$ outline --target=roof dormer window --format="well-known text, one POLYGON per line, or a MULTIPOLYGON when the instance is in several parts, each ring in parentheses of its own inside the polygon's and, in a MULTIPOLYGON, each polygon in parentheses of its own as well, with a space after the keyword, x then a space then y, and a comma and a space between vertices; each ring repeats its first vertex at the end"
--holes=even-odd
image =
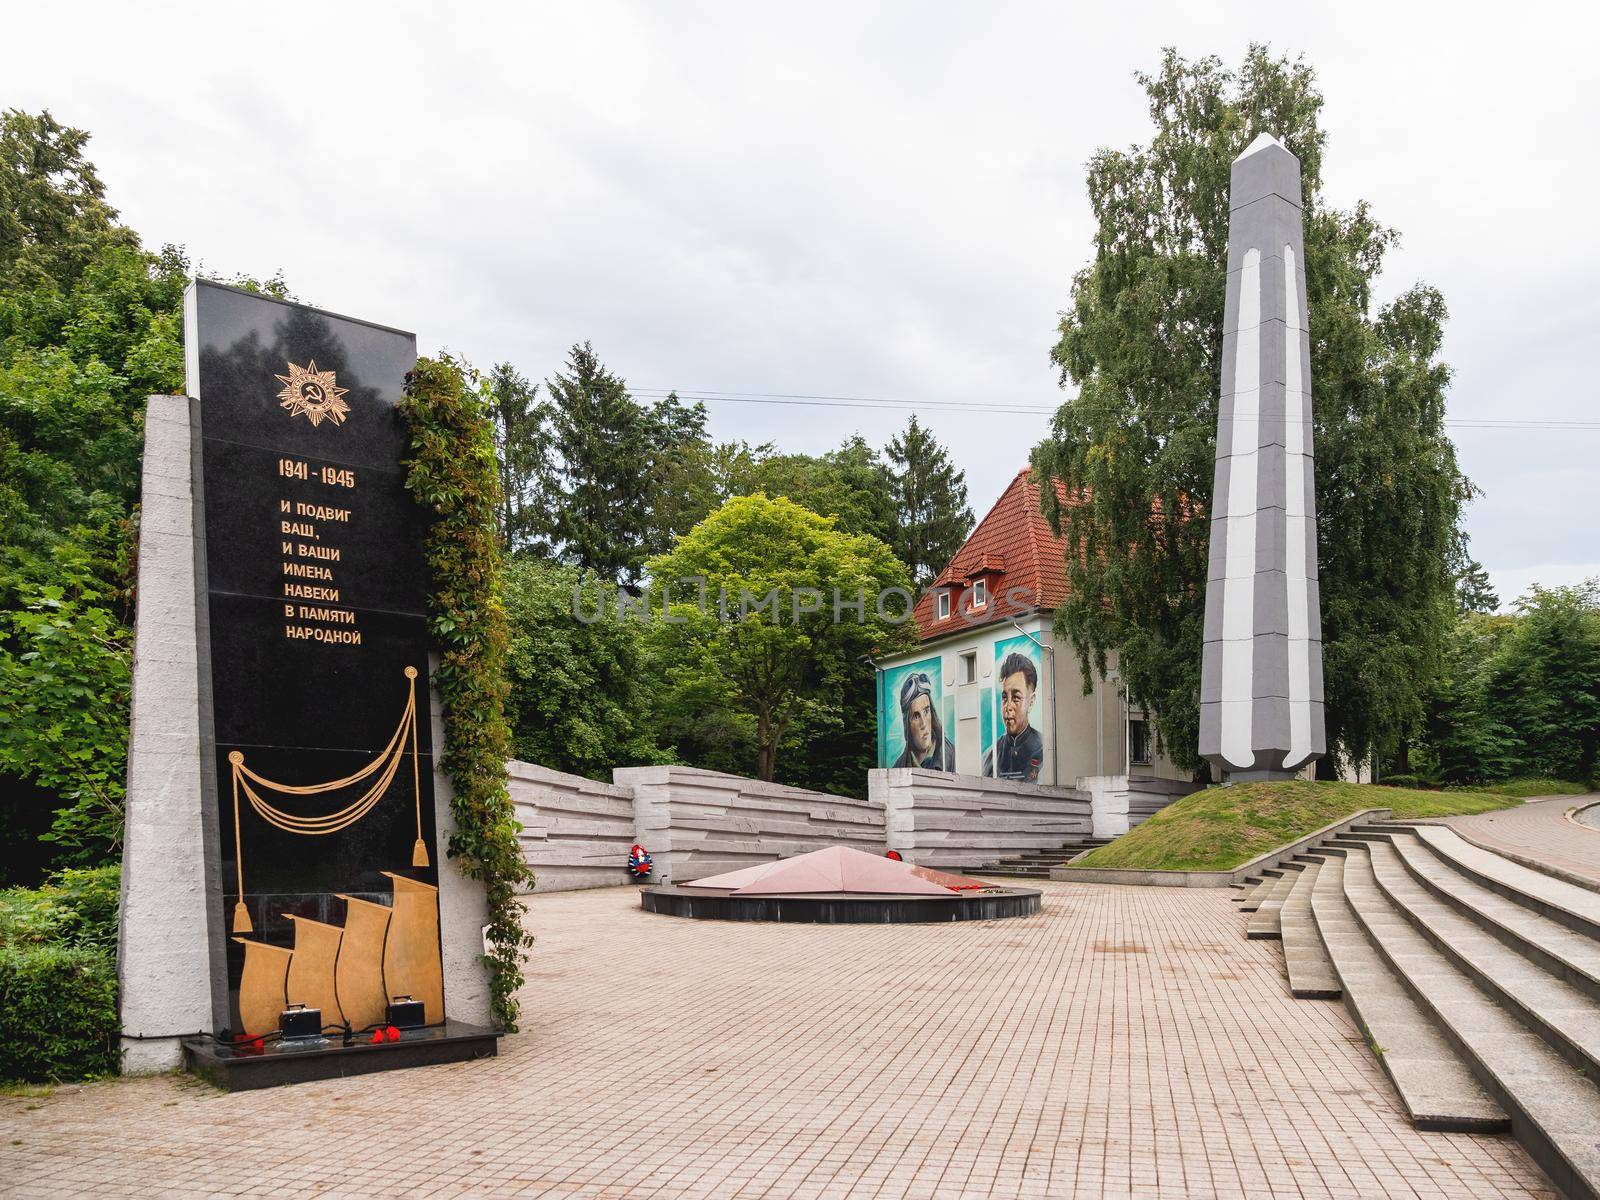
POLYGON ((973 584, 971 591, 971 604, 974 609, 982 609, 986 607, 988 598, 986 578, 979 578, 973 584))
POLYGON ((950 615, 950 594, 948 590, 939 592, 937 599, 937 619, 942 620, 948 619, 950 615))

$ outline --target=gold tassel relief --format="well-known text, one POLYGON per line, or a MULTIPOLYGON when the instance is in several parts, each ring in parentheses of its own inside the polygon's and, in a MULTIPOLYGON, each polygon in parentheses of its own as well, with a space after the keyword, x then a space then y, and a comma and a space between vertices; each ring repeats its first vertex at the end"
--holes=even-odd
MULTIPOLYGON (((406 994, 424 1002, 427 1024, 443 1021, 443 1011, 437 887, 385 871, 392 884, 391 906, 342 895, 348 910, 342 927, 284 913, 295 925, 293 951, 237 936, 233 940, 246 947, 239 1005, 243 1034, 249 1038, 276 1029, 283 1009, 297 1003, 322 1010, 325 1026, 347 1021, 355 1029, 382 1021, 389 997, 406 994)), ((256 815, 276 829, 302 836, 325 836, 350 828, 373 809, 396 777, 409 745, 412 766, 416 832, 411 865, 421 869, 431 865, 422 831, 415 667, 403 670, 409 684, 407 702, 395 732, 382 752, 357 773, 315 785, 278 784, 247 767, 242 751, 230 752, 238 894, 231 927, 235 934, 254 932, 244 900, 244 864, 240 834, 241 796, 256 815), (321 816, 298 817, 266 801, 261 792, 285 796, 317 796, 361 784, 368 786, 344 808, 321 816)))

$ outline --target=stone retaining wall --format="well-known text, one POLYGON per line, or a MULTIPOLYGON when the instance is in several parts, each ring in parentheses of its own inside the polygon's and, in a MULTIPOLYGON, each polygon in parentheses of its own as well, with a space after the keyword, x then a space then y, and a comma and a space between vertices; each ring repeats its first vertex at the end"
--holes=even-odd
POLYGON ((624 767, 613 770, 614 783, 633 793, 636 837, 654 857, 656 882, 684 883, 695 879, 835 845, 847 845, 876 855, 885 851, 885 820, 882 802, 849 798, 684 766, 624 767))
POLYGON ((1199 786, 1189 781, 1117 775, 1084 777, 1077 780, 1078 789, 1090 796, 1092 807, 1093 835, 1098 838, 1114 838, 1123 834, 1175 800, 1196 790, 1199 786))
POLYGON ((512 759, 507 763, 508 785, 517 819, 524 826, 520 835, 524 858, 535 871, 539 893, 628 884, 627 857, 635 838, 634 797, 630 789, 512 759))
POLYGON ((869 771, 869 798, 883 805, 887 816, 888 846, 913 862, 942 869, 969 870, 1000 859, 1035 851, 1059 850, 1064 842, 1090 833, 1090 797, 1077 790, 909 768, 892 768, 869 771))

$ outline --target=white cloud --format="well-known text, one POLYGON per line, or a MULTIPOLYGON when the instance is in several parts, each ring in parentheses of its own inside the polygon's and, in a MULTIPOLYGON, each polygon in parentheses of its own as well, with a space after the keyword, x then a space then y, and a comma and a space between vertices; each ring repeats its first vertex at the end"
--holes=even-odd
MULTIPOLYGON (((572 341, 590 338, 607 362, 638 386, 1054 405, 1060 396, 1048 353, 1072 273, 1087 259, 1091 227, 1082 166, 1097 147, 1146 137, 1146 104, 1131 72, 1155 67, 1163 44, 1235 60, 1252 37, 1308 55, 1326 91, 1327 185, 1339 204, 1363 197, 1405 236, 1382 286, 1386 296, 1420 278, 1441 286, 1454 311, 1445 351, 1455 368, 1453 416, 1592 417, 1600 249, 1586 215, 1600 186, 1588 92, 1594 14, 1536 3, 1442 24, 1435 10, 1363 2, 1332 9, 1239 3, 1084 7, 1044 3, 954 4, 440 6, 422 5, 38 5, 7 14, 8 64, 0 100, 87 127, 113 199, 149 242, 180 241, 218 272, 284 273, 309 301, 418 331, 424 350, 446 345, 483 364, 508 357, 535 378, 555 371, 572 341)), ((1462 465, 1486 493, 1468 515, 1474 554, 1499 574, 1548 570, 1537 563, 1600 561, 1598 432, 1459 431, 1462 465)), ((929 419, 969 474, 974 508, 983 511, 1047 427, 1046 418, 929 411, 929 419)), ((905 412, 712 404, 714 432, 819 451, 856 429, 880 443, 905 421, 905 412)))

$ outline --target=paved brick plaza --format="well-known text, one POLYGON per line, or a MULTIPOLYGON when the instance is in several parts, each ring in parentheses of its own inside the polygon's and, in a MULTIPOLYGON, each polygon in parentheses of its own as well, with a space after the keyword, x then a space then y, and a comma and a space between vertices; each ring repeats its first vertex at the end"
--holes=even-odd
POLYGON ((469 1194, 622 1197, 1550 1196, 1543 1177, 1511 1138, 1417 1133, 1401 1117, 1385 1079, 1339 1003, 1290 999, 1276 942, 1247 942, 1228 892, 1047 884, 1041 916, 960 926, 835 928, 697 923, 640 913, 629 888, 538 897, 528 907, 539 941, 525 997, 528 1032, 506 1040, 501 1059, 229 1096, 176 1077, 104 1083, 39 1099, 0 1098, 0 1190, 22 1195, 318 1194, 377 1197, 469 1194))

